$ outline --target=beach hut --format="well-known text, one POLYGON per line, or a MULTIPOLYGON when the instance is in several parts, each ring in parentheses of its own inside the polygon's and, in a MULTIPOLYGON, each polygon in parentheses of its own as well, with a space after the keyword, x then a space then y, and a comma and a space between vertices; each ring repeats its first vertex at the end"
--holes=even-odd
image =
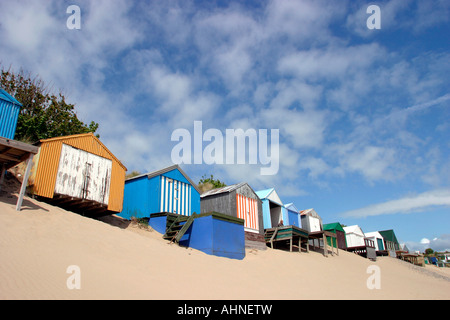
POLYGON ((345 230, 347 245, 347 251, 353 252, 372 260, 376 260, 376 256, 375 245, 374 241, 367 238, 361 228, 357 224, 352 226, 344 227, 344 232, 345 230))
POLYGON ((200 213, 200 192, 197 186, 181 168, 177 165, 173 165, 156 171, 143 174, 130 178, 125 181, 125 186, 123 208, 119 215, 126 219, 131 219, 132 217, 150 219, 151 226, 157 229, 160 233, 165 233, 166 217, 165 213, 188 216, 194 213, 200 213), (155 223, 162 226, 158 228, 155 223))
POLYGON ((322 219, 314 209, 310 208, 305 210, 300 211, 301 223, 304 230, 308 231, 308 236, 311 244, 315 250, 315 245, 317 238, 318 248, 323 248, 324 254, 326 257, 328 254, 328 245, 330 244, 331 249, 331 253, 334 254, 333 248, 337 248, 336 249, 338 255, 338 246, 332 246, 331 243, 337 242, 336 238, 337 234, 327 230, 324 230, 323 225, 322 219))
POLYGON ((284 206, 287 211, 287 223, 286 221, 285 225, 292 225, 297 227, 301 227, 301 223, 300 214, 299 210, 297 209, 293 203, 289 203, 284 206))
POLYGON ((15 135, 19 114, 22 107, 22 104, 4 90, 0 88, 0 137, 13 140, 15 135))
POLYGON ((201 213, 216 212, 244 220, 245 244, 246 247, 251 248, 266 249, 264 237, 263 216, 262 203, 258 196, 248 183, 244 182, 216 189, 205 192, 200 196, 201 202, 201 213))
POLYGON ((391 229, 388 230, 378 231, 380 233, 384 240, 384 247, 387 254, 392 257, 396 257, 397 253, 396 252, 400 250, 400 245, 398 241, 394 231, 391 229))
POLYGON ((287 226, 288 218, 287 209, 286 209, 277 193, 274 188, 267 189, 256 191, 256 193, 262 202, 263 219, 264 223, 264 229, 274 228, 279 226, 282 223, 287 226))
POLYGON ((345 232, 346 236, 347 245, 349 248, 354 247, 364 246, 365 245, 364 240, 365 236, 361 228, 357 225, 352 225, 354 226, 348 226, 343 228, 345 232))
POLYGON ((93 133, 85 133, 42 140, 38 143, 39 151, 35 158, 29 184, 34 195, 48 199, 54 204, 81 213, 90 214, 110 212, 117 213, 122 210, 126 168, 93 133))
POLYGON ((321 218, 313 208, 309 209, 300 211, 301 218, 302 228, 308 231, 309 232, 313 232, 322 231, 323 229, 323 225, 322 220, 321 218))
POLYGON ((382 254, 385 250, 384 245, 384 240, 382 236, 379 232, 375 231, 373 232, 371 232, 365 233, 366 238, 370 239, 370 240, 374 241, 375 247, 375 248, 377 255, 384 255, 382 254))
POLYGON ((339 249, 346 250, 347 248, 346 236, 345 231, 341 224, 338 222, 335 223, 323 224, 323 229, 324 231, 328 231, 333 233, 337 235, 335 239, 330 238, 326 241, 328 241, 328 245, 333 245, 334 247, 338 247, 339 249))
POLYGON ((260 190, 256 192, 262 203, 263 218, 264 224, 264 232, 265 242, 269 244, 273 249, 275 243, 283 245, 289 245, 290 251, 293 251, 294 243, 298 248, 298 252, 301 252, 302 248, 302 244, 306 244, 305 250, 309 252, 308 239, 308 232, 300 227, 299 210, 291 203, 291 204, 284 205, 279 196, 274 188, 270 188, 268 189, 260 190))

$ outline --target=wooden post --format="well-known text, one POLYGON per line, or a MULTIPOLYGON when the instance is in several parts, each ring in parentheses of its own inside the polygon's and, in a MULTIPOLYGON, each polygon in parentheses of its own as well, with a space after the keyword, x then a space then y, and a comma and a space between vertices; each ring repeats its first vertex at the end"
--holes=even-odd
POLYGON ((339 255, 339 242, 337 241, 339 241, 336 233, 336 249, 338 257, 339 255))
POLYGON ((324 252, 325 257, 328 257, 328 252, 326 240, 326 236, 324 232, 323 237, 324 246, 323 244, 324 252))
POLYGON ((302 250, 301 245, 301 241, 302 237, 299 237, 298 245, 299 249, 299 253, 301 253, 301 248, 302 250))
POLYGON ((19 196, 16 207, 16 211, 20 211, 22 205, 23 199, 27 185, 29 177, 31 172, 32 162, 34 156, 31 152, 30 155, 27 161, 27 165, 24 177, 23 178, 22 185, 20 191, 19 196))
POLYGON ((292 252, 293 244, 293 236, 291 236, 290 241, 290 252, 292 252))
POLYGON ((5 172, 6 170, 5 171, 5 166, 3 163, 1 168, 0 175, 0 192, 3 184, 5 172))

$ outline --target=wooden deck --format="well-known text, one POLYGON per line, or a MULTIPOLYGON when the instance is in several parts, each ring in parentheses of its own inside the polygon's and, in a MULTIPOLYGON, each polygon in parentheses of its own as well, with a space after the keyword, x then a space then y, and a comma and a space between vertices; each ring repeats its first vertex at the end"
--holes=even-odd
POLYGON ((374 241, 366 238, 364 240, 365 244, 364 246, 360 246, 350 247, 347 248, 347 251, 355 253, 361 256, 371 260, 376 261, 376 258, 377 254, 376 254, 374 241))
POLYGON ((290 226, 281 226, 281 227, 265 229, 265 239, 266 243, 270 243, 272 249, 274 247, 274 243, 278 242, 283 243, 289 243, 290 251, 291 253, 295 242, 298 246, 299 253, 302 249, 309 253, 308 232, 305 230, 292 225, 290 226), (302 243, 306 243, 305 248, 302 248, 302 243))
MULTIPOLYGON (((327 238, 333 238, 337 239, 335 233, 328 231, 318 231, 314 232, 309 232, 309 239, 311 239, 313 244, 313 249, 315 249, 315 240, 317 239, 319 249, 321 247, 320 242, 322 239, 324 256, 328 257, 328 252, 330 247, 331 249, 331 255, 334 255, 334 246, 329 246, 327 242, 327 238)), ((337 246, 336 249, 336 254, 339 255, 339 250, 337 246)))
POLYGON ((407 252, 402 252, 399 256, 400 259, 411 263, 415 265, 421 266, 424 267, 425 265, 424 256, 420 254, 411 253, 407 252))
POLYGON ((38 147, 31 145, 18 141, 13 140, 2 137, 0 137, 0 190, 3 183, 3 178, 6 170, 22 162, 27 161, 26 170, 23 179, 21 188, 19 194, 18 200, 16 206, 16 210, 20 212, 22 204, 28 181, 31 171, 32 163, 34 155, 38 153, 39 149, 38 147))
MULTIPOLYGON (((328 231, 308 232, 307 230, 291 225, 289 226, 281 226, 281 227, 265 229, 265 240, 273 249, 275 243, 288 244, 291 253, 294 246, 298 247, 299 252, 303 251, 309 252, 310 240, 312 240, 313 249, 316 248, 315 240, 317 239, 318 244, 317 245, 318 248, 323 248, 323 253, 325 257, 328 257, 328 251, 331 251, 331 254, 334 255, 334 247, 327 244, 327 238, 336 238, 336 234, 328 231)), ((339 249, 336 247, 336 254, 339 255, 339 249)))

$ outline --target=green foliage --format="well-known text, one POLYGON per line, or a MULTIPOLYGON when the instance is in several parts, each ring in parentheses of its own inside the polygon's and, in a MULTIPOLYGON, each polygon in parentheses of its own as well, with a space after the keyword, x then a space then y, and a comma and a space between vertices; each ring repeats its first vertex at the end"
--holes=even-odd
POLYGON ((205 175, 203 175, 199 182, 199 184, 206 184, 210 183, 213 187, 213 189, 218 188, 224 187, 227 185, 218 179, 214 179, 213 175, 211 174, 209 178, 206 177, 206 173, 205 175))
POLYGON ((430 248, 428 248, 425 250, 425 254, 428 255, 432 255, 434 252, 434 250, 430 248))
POLYGON ((126 175, 126 179, 127 179, 137 176, 138 176, 142 174, 138 171, 133 170, 133 171, 126 175))
POLYGON ((0 86, 19 101, 23 106, 19 115, 15 138, 17 140, 28 142, 35 142, 44 139, 62 136, 92 132, 93 134, 97 131, 99 124, 93 121, 88 125, 79 120, 75 111, 75 105, 69 104, 65 101, 65 97, 61 93, 57 95, 51 94, 45 86, 42 80, 37 77, 33 78, 23 72, 14 73, 1 67, 0 86))

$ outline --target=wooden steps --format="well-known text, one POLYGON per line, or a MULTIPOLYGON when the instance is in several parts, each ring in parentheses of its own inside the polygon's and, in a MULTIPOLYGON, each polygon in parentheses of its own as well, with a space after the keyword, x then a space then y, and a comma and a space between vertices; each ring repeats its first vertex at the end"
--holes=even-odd
POLYGON ((180 240, 185 233, 191 225, 193 221, 198 215, 194 212, 191 216, 187 216, 177 215, 178 216, 168 215, 167 217, 166 228, 166 232, 163 236, 163 238, 171 242, 175 242, 179 243, 180 240))

